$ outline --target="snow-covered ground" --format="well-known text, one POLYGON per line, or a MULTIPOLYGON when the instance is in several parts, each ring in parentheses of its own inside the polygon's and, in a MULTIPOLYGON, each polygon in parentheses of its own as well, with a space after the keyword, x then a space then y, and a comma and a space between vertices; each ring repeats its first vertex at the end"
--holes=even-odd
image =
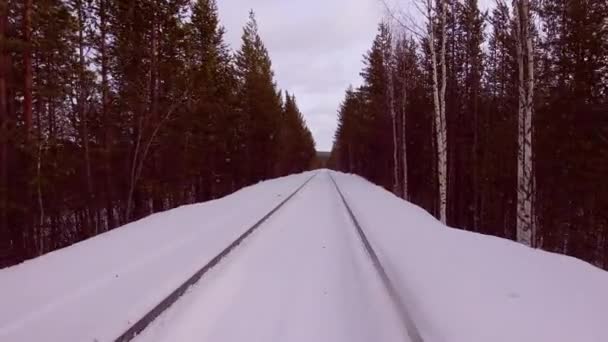
POLYGON ((66 248, 0 271, 0 341, 15 342, 49 341, 53 342, 112 341, 228 245, 305 181, 312 172, 269 181, 243 189, 222 199, 201 204, 185 206, 149 217, 66 248))
POLYGON ((384 268, 395 285, 426 342, 608 342, 608 273, 578 259, 529 248, 511 241, 446 227, 422 209, 404 201, 356 176, 338 175, 336 179, 360 223, 364 229, 384 268))
POLYGON ((403 341, 407 334, 360 241, 327 174, 323 173, 315 178, 263 227, 203 280, 140 335, 136 341, 288 341, 292 342, 329 341, 403 341))
MULTIPOLYGON (((402 200, 356 176, 332 173, 359 221, 399 297, 390 298, 330 180, 328 171, 322 170, 306 187, 230 254, 136 338, 141 341, 407 341, 407 331, 395 301, 403 303, 425 342, 555 341, 608 342, 608 273, 576 259, 527 248, 510 241, 447 228, 421 209, 402 200)), ((216 201, 184 207, 158 214, 54 253, 0 271, 0 341, 111 341, 312 175, 307 173, 265 182, 216 201)))

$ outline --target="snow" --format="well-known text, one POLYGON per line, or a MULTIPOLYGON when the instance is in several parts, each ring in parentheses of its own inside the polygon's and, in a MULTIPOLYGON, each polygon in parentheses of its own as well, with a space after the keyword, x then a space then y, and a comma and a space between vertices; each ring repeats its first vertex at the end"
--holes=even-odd
POLYGON ((112 341, 269 211, 313 174, 307 173, 290 177, 281 178, 243 189, 222 199, 200 204, 185 206, 151 216, 74 245, 12 267, 0 270, 0 341, 112 341))
MULTIPOLYGON (((507 240, 445 227, 425 211, 356 176, 320 170, 307 186, 214 268, 135 339, 139 341, 407 341, 408 334, 397 302, 403 304, 425 342, 526 342, 561 341, 608 342, 608 273, 576 259, 532 249, 507 240), (334 176, 377 256, 398 298, 392 298, 366 251, 329 177, 334 176)), ((0 270, 0 341, 112 341, 273 207, 314 174, 310 172, 265 182, 216 201, 182 207, 149 217, 75 245, 7 269, 0 270)))
POLYGON ((511 241, 446 227, 422 209, 404 201, 356 176, 337 174, 336 179, 346 198, 366 233, 384 268, 400 293, 425 341, 474 342, 550 341, 555 342, 608 342, 608 273, 578 259, 529 248, 511 241))
POLYGON ((204 279, 138 337, 136 341, 288 341, 292 342, 327 341, 403 341, 406 334, 393 305, 359 239, 327 174, 323 172, 314 179, 264 226, 206 278, 204 279))

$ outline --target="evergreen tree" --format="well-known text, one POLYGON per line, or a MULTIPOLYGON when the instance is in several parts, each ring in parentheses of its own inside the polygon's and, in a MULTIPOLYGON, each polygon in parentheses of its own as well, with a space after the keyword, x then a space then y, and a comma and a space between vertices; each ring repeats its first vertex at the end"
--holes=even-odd
POLYGON ((313 158, 314 148, 314 143, 312 136, 305 123, 302 114, 297 105, 295 95, 291 95, 286 92, 285 97, 285 102, 281 119, 280 127, 279 152, 279 159, 277 175, 286 175, 301 172, 310 167, 310 163, 313 158))
POLYGON ((461 2, 438 0, 423 3, 428 27, 405 27, 419 39, 419 45, 398 38, 392 53, 382 55, 378 36, 366 60, 363 86, 357 90, 349 89, 338 112, 338 124, 331 159, 336 168, 361 175, 385 187, 391 187, 390 176, 395 170, 403 174, 401 182, 393 190, 443 219, 442 198, 442 125, 447 117, 448 182, 447 221, 449 225, 508 238, 527 244, 582 258, 602 267, 608 266, 608 185, 603 176, 607 171, 608 145, 605 114, 608 109, 606 89, 608 71, 606 55, 608 7, 602 2, 549 1, 531 4, 528 0, 514 1, 512 6, 500 0, 486 21, 475 0, 461 2), (377 125, 379 117, 390 118, 391 109, 381 108, 385 103, 392 103, 396 127, 377 125), (389 77, 382 73, 382 56, 393 55, 389 77), (490 24, 488 49, 482 49, 486 22, 490 24), (398 139, 380 146, 383 137, 389 137, 392 133, 398 139), (381 161, 392 159, 397 167, 381 161), (544 30, 541 34, 536 31, 536 24, 544 30))
POLYGON ((608 18, 608 6, 605 2, 581 1, 554 1, 541 3, 539 14, 543 30, 539 44, 540 66, 539 98, 536 104, 538 119, 535 139, 538 143, 536 164, 538 193, 536 209, 539 217, 539 244, 544 248, 569 254, 606 266, 606 250, 602 243, 608 235, 607 199, 608 185, 601 180, 606 171, 606 143, 599 131, 608 108, 608 95, 606 91, 608 70, 608 31, 606 25, 608 18))
POLYGON ((250 168, 244 178, 251 183, 259 181, 271 174, 277 159, 277 152, 274 144, 278 138, 279 119, 282 111, 279 94, 276 89, 270 58, 258 32, 258 25, 252 10, 249 19, 243 31, 241 48, 236 55, 236 71, 238 78, 238 99, 237 110, 239 114, 239 135, 242 140, 240 154, 241 165, 246 165, 250 168))
POLYGON ((374 167, 370 168, 366 176, 371 180, 389 189, 393 189, 393 179, 392 175, 393 165, 393 142, 390 134, 391 130, 391 101, 389 97, 389 67, 390 63, 387 59, 387 51, 391 50, 392 38, 387 24, 381 24, 375 39, 370 50, 365 57, 364 61, 365 65, 361 74, 364 81, 361 91, 364 99, 366 115, 370 125, 369 130, 371 135, 367 137, 374 167))
POLYGON ((259 180, 309 168, 314 154, 314 142, 292 95, 284 108, 273 79, 270 58, 258 34, 254 18, 245 29, 243 50, 235 58, 225 43, 215 0, 157 0, 35 0, 1 2, 0 13, 0 172, 0 267, 63 247, 146 215, 185 204, 219 197, 259 180), (282 143, 290 149, 279 153, 282 143))

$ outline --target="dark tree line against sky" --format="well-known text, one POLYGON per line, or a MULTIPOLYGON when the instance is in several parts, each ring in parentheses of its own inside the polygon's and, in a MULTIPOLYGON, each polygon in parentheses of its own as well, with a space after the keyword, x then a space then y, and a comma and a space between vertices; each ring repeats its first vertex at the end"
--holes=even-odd
POLYGON ((514 1, 512 5, 500 0, 490 12, 480 11, 476 0, 439 0, 426 3, 435 8, 422 35, 411 34, 412 30, 381 24, 371 49, 365 57, 362 87, 348 89, 339 112, 339 122, 331 158, 333 168, 358 174, 421 206, 439 218, 436 127, 433 106, 433 69, 431 44, 437 54, 441 49, 441 42, 445 38, 445 76, 446 83, 445 106, 447 137, 447 224, 463 229, 517 240, 518 176, 518 106, 529 89, 533 89, 532 114, 532 194, 531 246, 584 259, 600 267, 608 268, 608 105, 608 4, 604 1, 514 1), (526 41, 522 34, 529 34, 532 44, 530 56, 526 55, 526 41))
POLYGON ((300 112, 294 95, 281 92, 275 83, 269 55, 260 37, 253 12, 243 32, 240 49, 233 54, 225 43, 215 0, 35 0, 0 1, 0 266, 4 266, 63 247, 153 213, 185 204, 217 198, 258 181, 308 169, 315 154, 314 142, 300 112))

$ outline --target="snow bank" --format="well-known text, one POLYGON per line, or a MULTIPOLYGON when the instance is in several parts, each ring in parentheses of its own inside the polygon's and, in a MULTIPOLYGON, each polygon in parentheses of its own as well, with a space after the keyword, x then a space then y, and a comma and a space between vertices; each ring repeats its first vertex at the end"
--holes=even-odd
POLYGON ((608 342, 608 273, 578 259, 529 248, 511 241, 446 227, 425 211, 356 176, 334 173, 335 178, 367 235, 390 278, 400 292, 401 299, 407 306, 422 334, 425 342, 539 342, 608 342))
POLYGON ((305 181, 311 172, 274 180, 243 189, 229 196, 202 204, 185 206, 151 216, 71 246, 9 268, 0 270, 0 341, 111 341, 119 335, 218 253, 305 181))

